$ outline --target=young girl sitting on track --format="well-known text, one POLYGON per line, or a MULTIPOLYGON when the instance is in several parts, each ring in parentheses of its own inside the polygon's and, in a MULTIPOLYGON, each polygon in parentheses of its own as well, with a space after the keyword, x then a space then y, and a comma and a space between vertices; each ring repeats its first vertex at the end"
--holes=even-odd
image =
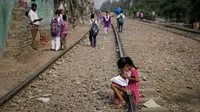
POLYGON ((114 99, 116 106, 115 104, 115 108, 120 108, 125 105, 126 102, 125 101, 122 96, 120 92, 122 92, 127 93, 126 88, 129 88, 133 94, 134 95, 133 99, 135 103, 138 103, 139 101, 139 92, 138 94, 139 79, 137 69, 133 63, 133 61, 128 57, 123 57, 119 59, 117 63, 118 67, 122 72, 121 76, 118 76, 118 78, 120 77, 124 80, 125 84, 119 83, 119 81, 116 81, 117 76, 111 79, 112 82, 111 87, 114 92, 114 99))

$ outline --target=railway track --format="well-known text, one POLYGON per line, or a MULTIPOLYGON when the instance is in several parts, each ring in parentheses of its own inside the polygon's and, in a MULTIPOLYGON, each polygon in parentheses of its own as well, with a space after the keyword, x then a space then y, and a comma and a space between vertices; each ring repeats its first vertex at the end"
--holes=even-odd
MULTIPOLYGON (((166 112, 170 111, 168 109, 163 107, 151 108, 147 108, 142 106, 142 102, 143 103, 151 99, 152 99, 158 103, 160 103, 163 101, 162 98, 159 97, 157 92, 156 89, 152 88, 149 88, 151 84, 151 82, 141 69, 139 72, 139 75, 142 80, 143 80, 145 76, 148 80, 149 81, 141 81, 141 83, 140 92, 144 93, 147 97, 141 98, 141 102, 138 107, 140 108, 137 111, 136 109, 136 105, 134 102, 130 102, 133 100, 129 100, 130 104, 128 107, 128 112, 156 112, 166 112)), ((42 73, 57 60, 67 52, 71 49, 78 43, 85 38, 88 33, 88 31, 84 36, 68 48, 64 51, 59 54, 59 55, 55 57, 50 61, 46 64, 31 75, 28 78, 18 85, 11 90, 5 95, 1 98, 0 99, 0 106, 7 102, 9 100, 21 90, 25 87, 32 81, 42 73)), ((121 41, 120 36, 117 31, 114 25, 112 23, 112 27, 115 38, 116 44, 116 50, 118 54, 118 57, 129 56, 131 57, 129 53, 128 49, 123 48, 123 45, 121 41)), ((132 99, 132 96, 130 92, 128 93, 129 99, 132 99)))
POLYGON ((200 31, 195 30, 183 27, 176 26, 168 24, 162 23, 156 23, 152 21, 144 20, 142 21, 137 21, 140 22, 146 25, 150 25, 156 28, 167 31, 183 36, 190 38, 199 42, 200 42, 200 31))
MULTIPOLYGON (((84 37, 89 33, 87 32, 84 36, 71 46, 67 49, 55 57, 41 68, 28 77, 28 78, 14 88, 1 98, 0 101, 1 106, 11 99, 15 94, 17 98, 22 98, 20 97, 24 95, 25 94, 31 95, 28 93, 30 93, 35 96, 38 97, 37 94, 34 93, 35 89, 38 90, 37 87, 39 87, 48 89, 53 88, 53 90, 55 89, 54 87, 48 85, 48 83, 50 83, 46 80, 53 80, 52 77, 56 77, 52 74, 48 79, 45 78, 46 83, 45 81, 44 85, 39 84, 38 86, 39 81, 35 82, 37 84, 36 85, 32 82, 34 79, 41 75, 43 77, 44 74, 48 74, 50 73, 52 68, 49 67, 52 65, 54 65, 55 62, 61 58, 64 54, 68 54, 68 50, 69 52, 69 54, 74 55, 69 50, 73 48, 77 43, 81 42, 80 43, 77 47, 81 48, 81 46, 83 46, 84 45, 83 49, 92 49, 96 50, 95 48, 87 47, 87 45, 85 46, 85 39, 84 41, 80 41, 84 39, 84 37), (22 90, 19 95, 16 95, 20 90, 22 90), (46 86, 44 88, 42 87, 40 86, 46 86), (49 68, 50 68, 50 70, 46 70, 49 68), (47 84, 49 87, 46 87, 47 84), (47 73, 44 71, 48 71, 47 73), (26 86, 26 90, 25 88, 26 86)), ((104 97, 102 95, 102 91, 106 95, 104 100, 109 100, 106 102, 110 102, 111 99, 107 97, 112 97, 113 95, 112 89, 107 89, 99 92, 98 93, 96 89, 94 90, 93 91, 94 87, 95 86, 90 84, 90 79, 95 82, 99 82, 97 81, 101 79, 95 79, 99 77, 95 77, 92 79, 93 76, 87 74, 89 78, 87 86, 93 86, 91 87, 86 87, 87 91, 91 91, 88 93, 92 92, 92 94, 100 94, 100 97, 104 97)), ((111 73, 110 77, 104 73, 105 74, 100 73, 104 76, 105 75, 108 83, 102 83, 104 84, 99 87, 104 86, 110 88, 110 78, 113 77, 113 73, 111 73)), ((69 78, 70 81, 73 80, 72 82, 75 81, 76 88, 80 83, 78 79, 77 81, 75 76, 74 78, 70 78, 67 75, 65 78, 69 78)), ((101 38, 103 42, 104 39, 104 45, 106 42, 110 42, 107 40, 112 40, 112 41, 114 46, 114 38, 107 38, 109 39, 105 40, 105 35, 103 40, 103 38, 101 38)), ((11 100, 7 106, 2 109, 6 109, 10 107, 11 106, 12 107, 13 100, 11 100)), ((104 56, 107 55, 109 54, 107 52, 105 53, 103 58, 107 61, 109 59, 111 59, 108 56, 104 56)), ((107 111, 109 111, 110 108, 112 111, 115 110, 112 105, 109 104, 111 103, 106 103, 110 105, 109 106, 107 111)), ((104 46, 98 46, 103 48, 96 48, 99 49, 97 54, 101 52, 104 48, 106 46, 102 45, 104 46)), ((114 54, 111 56, 116 57, 115 53, 115 49, 110 49, 112 50, 114 54)), ((115 36, 116 42, 117 40, 119 44, 119 40, 118 36, 115 36)), ((80 60, 83 60, 84 63, 90 63, 81 58, 80 60)), ((55 68, 58 70, 63 68, 59 66, 55 68)), ((27 102, 34 102, 30 104, 34 104, 35 103, 34 99, 30 101, 27 102)), ((119 45, 117 45, 117 49, 120 50, 121 46, 119 45)), ((18 108, 21 105, 25 105, 22 103, 16 103, 19 104, 18 108)), ((64 111, 71 109, 73 110, 73 108, 66 108, 66 110, 64 111)), ((76 94, 70 91, 71 92, 66 94, 76 94)), ((63 84, 61 85, 70 86, 72 85, 68 84, 70 85, 63 84)), ((118 35, 116 32, 116 31, 114 28, 115 33, 113 34, 118 35)), ((75 88, 74 87, 70 87, 75 90, 78 89, 78 88, 74 89, 75 88)), ((74 105, 78 105, 75 102, 77 101, 74 101, 74 105)), ((88 68, 87 66, 83 64, 85 67, 83 68, 88 68)), ((84 80, 84 82, 85 82, 86 79, 83 78, 83 76, 81 76, 84 80)), ((90 103, 92 103, 96 105, 94 101, 90 103)), ((106 71, 105 68, 103 68, 105 70, 100 70, 102 71, 106 71)), ((104 79, 102 80, 105 81, 104 77, 100 77, 104 79)), ((98 110, 99 107, 94 107, 98 110)), ((77 93, 81 91, 79 90, 77 90, 77 93)), ((65 103, 69 103, 65 101, 62 105, 65 103)), ((14 98, 14 103, 17 102, 18 100, 16 102, 14 98)), ((72 71, 66 71, 70 73, 72 71)), ((73 98, 76 95, 72 95, 73 98)), ((58 83, 60 82, 57 82, 53 81, 53 82, 58 83)), ((116 62, 115 57, 114 61, 115 60, 114 62, 116 62)), ((102 68, 98 69, 97 71, 98 71, 102 68)), ((109 72, 110 72, 110 70, 106 70, 109 72)), ((84 83, 82 83, 82 85, 86 84, 84 83)), ((95 98, 99 100, 100 98, 95 98)), ((100 100, 101 102, 105 102, 101 100, 100 100)), ((79 74, 81 75, 81 73, 76 73, 79 74)), ((86 110, 81 110, 84 111, 88 111, 86 110)), ((112 37, 114 37, 111 33, 112 37)), ((95 61, 97 64, 98 62, 97 60, 97 62, 95 61)), ((95 85, 99 85, 97 84, 99 83, 95 84, 95 85)), ((70 68, 74 69, 73 67, 70 68)), ((76 46, 75 48, 73 49, 76 49, 76 46)), ((122 51, 118 52, 121 53, 121 52, 122 51)), ((119 55, 122 56, 122 55, 123 54, 119 55)), ((77 62, 80 63, 80 61, 77 62)), ((113 63, 114 65, 116 64, 114 63, 113 63)), ((82 89, 84 88, 82 87, 81 87, 82 89)), ((87 94, 84 95, 87 96, 87 94)), ((87 39, 86 42, 88 41, 87 39)), ((99 44, 101 43, 100 41, 99 44)), ((65 59, 60 59, 63 60, 65 59)), ((110 68, 110 63, 109 66, 110 68)), ((105 66, 107 65, 102 65, 105 66)), ((62 81, 64 80, 59 80, 62 81)), ((28 98, 29 100, 29 95, 28 98)), ((104 105, 106 104, 101 104, 104 105)), ((104 109, 106 108, 101 108, 104 109)), ((46 111, 49 109, 45 110, 46 111)))
POLYGON ((85 38, 88 33, 88 31, 85 35, 84 33, 84 36, 78 40, 73 44, 63 51, 58 55, 50 60, 50 61, 43 66, 39 69, 37 70, 26 79, 21 83, 16 86, 12 89, 6 94, 2 97, 0 99, 0 106, 2 106, 4 104, 14 96, 21 90, 27 86, 29 84, 37 77, 50 67, 50 66, 62 56, 71 49, 82 40, 85 38))
MULTIPOLYGON (((132 99, 132 94, 129 89, 128 93, 129 103, 127 107, 128 112, 168 112, 169 110, 167 108, 163 107, 152 107, 148 108, 143 106, 143 103, 147 102, 148 100, 153 99, 157 104, 162 103, 163 99, 159 96, 157 90, 154 88, 152 88, 150 79, 148 79, 148 78, 142 70, 139 70, 139 76, 141 80, 140 85, 139 92, 144 94, 146 96, 142 98, 140 98, 140 103, 136 105, 131 99, 132 99), (146 78, 149 80, 144 80, 144 78, 146 78)), ((132 56, 128 53, 131 52, 130 49, 127 49, 123 48, 123 44, 120 38, 120 36, 117 31, 114 25, 112 24, 113 31, 115 35, 117 50, 116 50, 118 53, 118 57, 128 56, 130 57, 132 56)))
MULTIPOLYGON (((119 35, 114 25, 112 24, 111 24, 115 38, 116 45, 116 49, 118 57, 120 58, 124 56, 124 54, 121 42, 119 35)), ((136 112, 136 104, 132 101, 134 100, 130 100, 134 98, 133 97, 131 92, 132 91, 127 89, 127 93, 129 102, 127 106, 125 107, 128 109, 125 109, 129 112, 136 112)))
MULTIPOLYGON (((86 34, 72 45, 70 46, 65 50, 55 57, 53 58, 47 63, 39 69, 37 70, 21 83, 17 85, 6 94, 2 97, 0 99, 0 106, 2 106, 8 101, 12 99, 16 94, 22 90, 34 80, 37 78, 39 78, 40 75, 46 71, 47 71, 47 69, 63 56, 65 54, 75 46, 82 40, 85 38, 88 33, 88 31, 86 34)), ((119 56, 119 57, 123 57, 122 48, 118 34, 115 28, 114 29, 114 25, 112 25, 114 35, 117 47, 116 48, 117 52, 118 50, 119 56)), ((137 105, 130 105, 131 109, 136 109, 136 107, 133 107, 137 105)), ((132 98, 132 95, 129 95, 130 98, 132 98)), ((133 111, 132 111, 130 112, 135 112, 133 111)))

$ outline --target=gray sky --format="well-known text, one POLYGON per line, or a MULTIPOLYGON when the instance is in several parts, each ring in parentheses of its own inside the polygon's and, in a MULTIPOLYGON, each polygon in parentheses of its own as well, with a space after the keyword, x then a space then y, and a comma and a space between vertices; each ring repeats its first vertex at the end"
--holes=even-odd
MULTIPOLYGON (((108 0, 93 0, 95 5, 95 8, 99 9, 101 6, 103 2, 104 2, 108 0)), ((110 0, 111 2, 114 1, 120 1, 118 0, 110 0)))
POLYGON ((95 8, 99 9, 104 1, 107 1, 105 0, 93 0, 95 5, 95 8))
MULTIPOLYGON (((95 5, 95 8, 99 9, 101 6, 103 2, 104 2, 108 0, 93 0, 95 5)), ((111 2, 114 1, 120 1, 118 0, 110 0, 111 2)))

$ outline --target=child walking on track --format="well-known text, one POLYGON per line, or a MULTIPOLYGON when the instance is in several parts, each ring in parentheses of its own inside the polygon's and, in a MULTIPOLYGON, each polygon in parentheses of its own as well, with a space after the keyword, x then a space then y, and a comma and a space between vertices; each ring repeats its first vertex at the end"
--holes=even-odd
POLYGON ((109 29, 111 22, 111 17, 109 15, 108 11, 106 11, 106 14, 103 19, 104 25, 104 31, 107 36, 109 29))
POLYGON ((94 19, 94 14, 91 14, 90 27, 89 37, 90 43, 92 47, 96 47, 96 36, 97 36, 99 31, 98 26, 98 21, 94 19))
POLYGON ((63 22, 61 17, 60 16, 60 11, 57 10, 55 13, 55 15, 52 19, 50 26, 51 26, 51 34, 52 38, 51 43, 51 49, 54 50, 58 51, 60 48, 60 43, 61 31, 61 27, 63 22))
POLYGON ((100 11, 97 15, 98 21, 99 26, 100 25, 102 20, 102 16, 100 11))
POLYGON ((65 50, 66 47, 66 39, 68 32, 68 24, 67 20, 66 15, 63 15, 63 22, 61 32, 61 50, 63 46, 65 50))
POLYGON ((111 87, 114 92, 114 99, 116 106, 115 104, 115 108, 120 108, 124 106, 126 102, 125 101, 122 96, 120 92, 128 93, 126 91, 127 87, 128 88, 130 89, 134 96, 133 99, 135 103, 138 103, 139 101, 139 92, 138 94, 139 79, 137 69, 133 63, 133 61, 128 57, 123 57, 119 59, 117 63, 118 67, 122 72, 122 74, 120 76, 112 78, 111 80, 112 82, 111 87))
POLYGON ((123 11, 120 12, 122 13, 117 16, 117 21, 118 31, 122 33, 124 23, 125 15, 124 16, 123 11))

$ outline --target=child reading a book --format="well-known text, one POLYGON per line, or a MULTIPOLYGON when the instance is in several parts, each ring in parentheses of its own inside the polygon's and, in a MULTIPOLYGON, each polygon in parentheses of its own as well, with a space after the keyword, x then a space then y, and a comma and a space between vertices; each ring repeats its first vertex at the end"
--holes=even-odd
POLYGON ((122 92, 126 93, 126 88, 129 88, 133 94, 134 96, 133 98, 134 102, 138 103, 139 101, 138 89, 139 83, 139 79, 138 75, 137 68, 133 63, 133 61, 128 57, 123 57, 119 59, 117 63, 118 67, 122 72, 122 74, 118 76, 111 79, 112 82, 111 87, 114 93, 114 99, 116 106, 115 104, 115 108, 120 108, 125 105, 126 102, 125 101, 122 96, 120 92, 122 92))

